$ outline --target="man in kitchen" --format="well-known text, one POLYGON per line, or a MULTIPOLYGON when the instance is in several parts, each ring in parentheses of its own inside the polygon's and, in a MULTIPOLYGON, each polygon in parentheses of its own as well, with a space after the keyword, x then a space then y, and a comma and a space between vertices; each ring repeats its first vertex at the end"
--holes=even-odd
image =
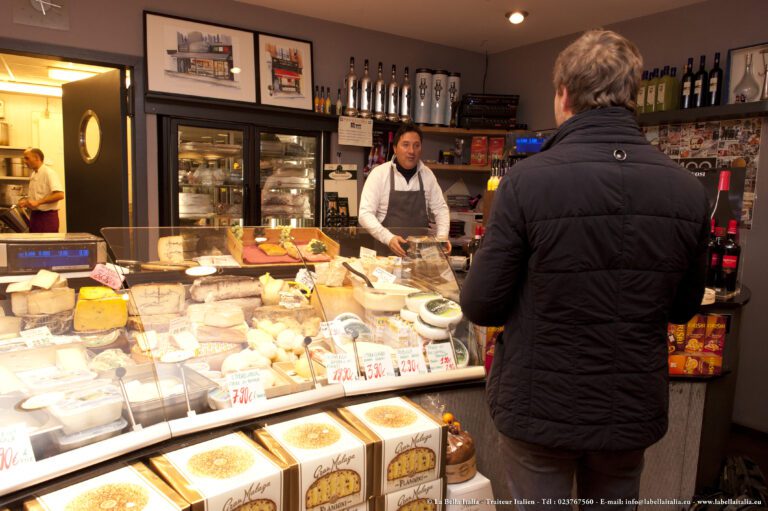
MULTIPOLYGON (((668 356, 666 332, 668 323, 685 324, 699 309, 704 289, 709 212, 705 189, 691 174, 648 143, 636 120, 636 101, 643 60, 636 46, 615 32, 596 30, 587 32, 560 53, 554 65, 554 112, 558 128, 541 152, 516 164, 500 183, 493 205, 485 237, 460 293, 464 317, 481 326, 505 326, 503 336, 497 342, 487 385, 487 400, 499 437, 499 457, 505 468, 510 497, 528 499, 534 503, 517 506, 521 510, 570 510, 574 480, 580 509, 636 510, 645 449, 663 437, 668 427, 668 356)), ((667 495, 645 494, 648 499, 667 495)))
POLYGON ((367 230, 376 240, 385 245, 395 254, 402 257, 406 256, 406 239, 402 236, 418 228, 428 229, 429 225, 429 214, 433 215, 436 225, 435 238, 444 242, 445 251, 450 251, 450 244, 448 240, 450 221, 449 209, 436 178, 430 169, 421 162, 422 142, 422 131, 414 124, 402 124, 393 136, 394 150, 394 157, 392 161, 380 165, 372 169, 365 183, 362 193, 358 220, 361 226, 367 230))
POLYGON ((29 148, 24 153, 24 162, 32 172, 29 183, 29 195, 19 201, 18 206, 30 209, 30 233, 54 233, 59 232, 59 218, 58 214, 59 202, 64 199, 63 187, 56 172, 44 163, 44 154, 39 148, 29 148))

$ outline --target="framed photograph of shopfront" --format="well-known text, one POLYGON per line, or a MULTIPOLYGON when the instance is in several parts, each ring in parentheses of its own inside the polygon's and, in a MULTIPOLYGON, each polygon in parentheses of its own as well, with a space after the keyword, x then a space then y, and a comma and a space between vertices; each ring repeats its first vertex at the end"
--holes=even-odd
POLYGON ((758 101, 760 97, 764 80, 764 73, 768 59, 768 42, 760 44, 744 47, 729 49, 728 54, 727 79, 725 84, 727 88, 727 104, 758 101), (751 60, 751 72, 747 75, 747 63, 751 60))
POLYGON ((147 91, 152 92, 256 103, 256 77, 254 51, 254 32, 154 13, 145 11, 144 15, 147 91))
POLYGON ((258 33, 257 55, 259 71, 259 104, 313 111, 313 76, 312 45, 310 41, 299 40, 270 34, 258 33))

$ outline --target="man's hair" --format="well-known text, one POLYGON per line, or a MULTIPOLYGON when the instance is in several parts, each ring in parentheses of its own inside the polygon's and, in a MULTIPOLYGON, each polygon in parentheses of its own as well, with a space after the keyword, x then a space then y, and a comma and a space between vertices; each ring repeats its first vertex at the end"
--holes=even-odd
POLYGON ((27 152, 35 154, 42 163, 44 160, 44 153, 38 148, 30 148, 25 151, 26 152, 27 152))
POLYGON ((420 141, 423 141, 423 133, 419 127, 412 123, 405 123, 400 126, 395 133, 393 138, 393 142, 396 147, 401 137, 405 134, 409 132, 414 132, 418 134, 420 141))
POLYGON ((617 33, 610 31, 597 29, 588 31, 562 51, 556 59, 553 72, 553 80, 556 93, 561 93, 564 86, 568 94, 568 107, 575 114, 592 109, 611 106, 621 106, 636 112, 638 91, 642 71, 643 59, 635 44, 617 33))

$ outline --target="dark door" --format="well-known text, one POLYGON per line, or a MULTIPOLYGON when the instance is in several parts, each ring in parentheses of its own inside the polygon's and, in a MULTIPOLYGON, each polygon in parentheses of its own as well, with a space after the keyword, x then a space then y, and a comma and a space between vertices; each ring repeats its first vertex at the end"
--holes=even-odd
POLYGON ((63 85, 62 108, 63 112, 65 174, 65 195, 67 206, 67 231, 72 232, 86 232, 99 235, 102 227, 129 226, 126 119, 127 113, 124 88, 124 73, 120 70, 114 70, 92 77, 63 85))

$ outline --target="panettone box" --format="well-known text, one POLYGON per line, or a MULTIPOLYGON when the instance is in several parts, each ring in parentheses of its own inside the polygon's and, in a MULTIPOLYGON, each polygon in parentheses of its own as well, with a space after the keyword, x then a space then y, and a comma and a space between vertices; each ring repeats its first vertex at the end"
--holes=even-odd
POLYGON ((447 441, 447 426, 410 400, 401 397, 397 397, 345 407, 338 410, 340 415, 362 433, 375 441, 374 450, 375 461, 374 495, 379 496, 441 478, 445 476, 445 457, 447 441))
POLYGON ((376 498, 375 503, 374 511, 443 511, 444 507, 443 504, 446 491, 446 484, 443 478, 426 482, 395 492, 384 495, 376 498))
POLYGON ((291 500, 291 489, 295 484, 298 477, 298 467, 282 461, 251 440, 243 433, 233 433, 166 453, 161 456, 151 458, 150 462, 153 467, 168 483, 192 505, 191 511, 230 511, 234 510, 263 511, 295 511, 296 505, 291 500))
POLYGON ((115 510, 148 511, 189 511, 189 504, 147 467, 140 462, 127 466, 38 497, 32 501, 25 502, 24 507, 25 511, 70 511, 111 509, 115 510))
POLYGON ((298 511, 339 511, 365 502, 371 494, 372 482, 373 446, 370 440, 340 419, 329 413, 319 413, 290 421, 269 425, 254 432, 257 439, 272 453, 286 463, 298 464, 298 484, 294 486, 294 493, 298 501, 298 511))

